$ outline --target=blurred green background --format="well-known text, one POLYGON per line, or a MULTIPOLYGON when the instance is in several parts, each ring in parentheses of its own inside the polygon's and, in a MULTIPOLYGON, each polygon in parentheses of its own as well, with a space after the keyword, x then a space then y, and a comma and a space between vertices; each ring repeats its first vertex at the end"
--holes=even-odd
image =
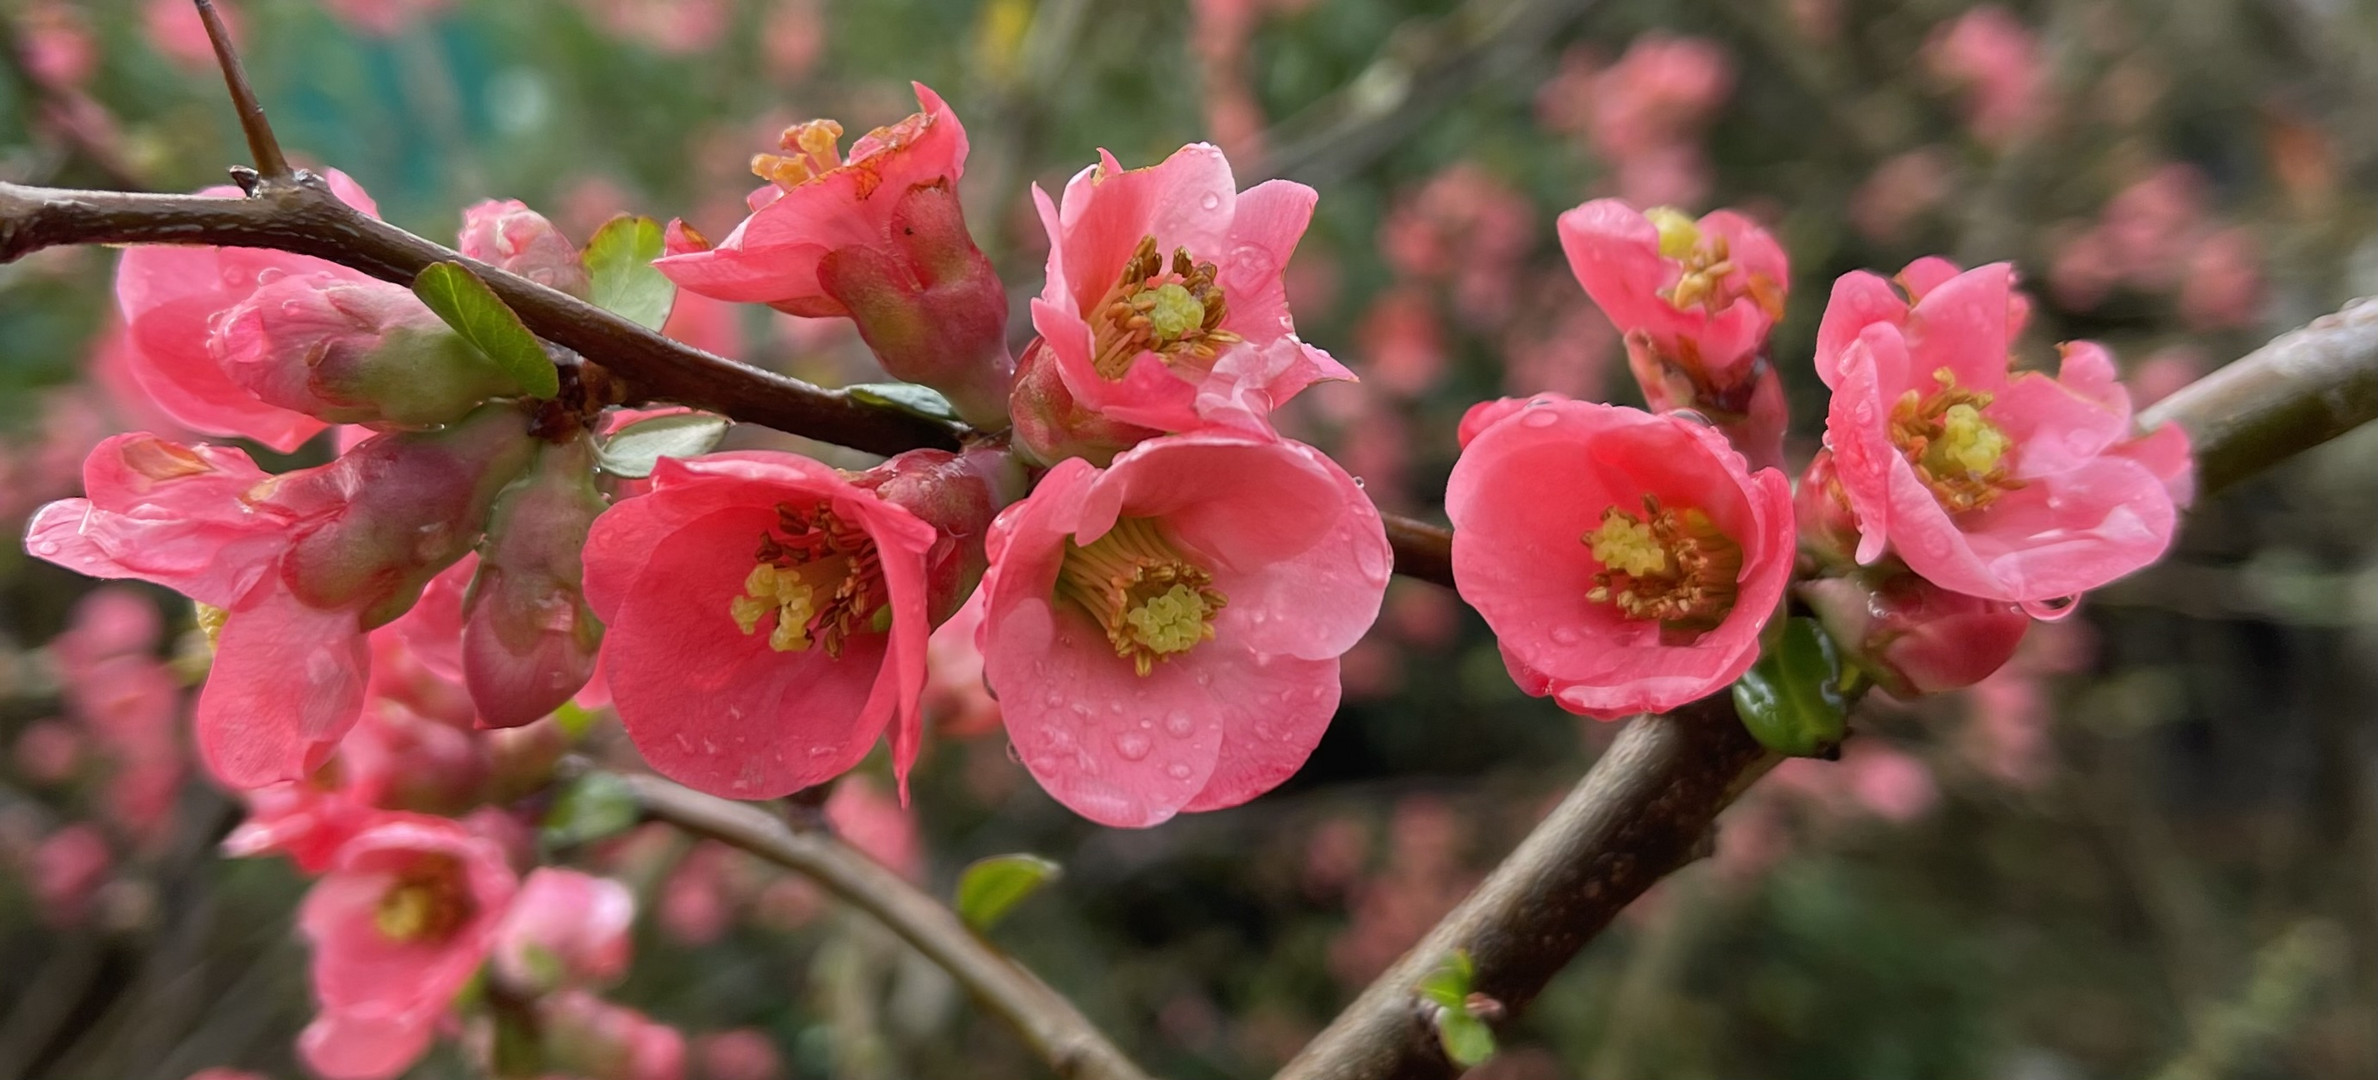
MULTIPOLYGON (((746 161, 790 122, 831 115, 854 135, 912 110, 911 78, 944 94, 973 138, 964 194, 974 230, 1024 308, 1046 251, 1027 186, 1054 190, 1104 147, 1136 166, 1203 138, 1229 150, 1243 182, 1283 174, 1322 192, 1289 284, 1300 331, 1366 378, 1305 396, 1286 425, 1336 454, 1386 508, 1434 516, 1462 410, 1483 397, 1548 389, 1628 401, 1623 355, 1559 258, 1552 217, 1604 194, 1746 210, 1774 227, 1794 260, 1790 314, 1775 338, 1805 453, 1824 413, 1807 355, 1831 280, 1928 254, 2016 262, 2036 298, 2025 358, 2045 364, 2060 339, 2104 340, 2151 397, 2378 286, 2378 5, 2354 0, 2038 0, 1975 11, 1961 0, 1471 0, 454 0, 226 0, 266 107, 293 156, 356 176, 392 222, 444 242, 477 199, 523 198, 579 239, 617 210, 684 218, 718 237, 740 217, 746 161)), ((1875 700, 1841 764, 1794 763, 1728 813, 1717 854, 1642 900, 1561 977, 1479 1075, 1506 1078, 2181 1080, 2378 1076, 2378 634, 2378 438, 2367 428, 2199 505, 2169 561, 2102 592, 1982 688, 1909 707, 1875 700)), ((993 733, 931 745, 915 793, 927 884, 943 894, 971 859, 1028 850, 1062 862, 1066 876, 993 934, 1166 1077, 1266 1076, 1458 898, 1586 767, 1612 733, 1513 689, 1482 623, 1444 590, 1398 581, 1379 628, 1347 661, 1348 703, 1305 771, 1254 805, 1131 833, 1089 827, 1042 796, 993 733)), ((51 775, 21 750, 0 766, 0 1076, 178 1078, 213 1064, 298 1076, 290 1042, 311 1008, 290 914, 303 883, 283 865, 213 856, 236 810, 191 780, 162 840, 108 835, 114 856, 89 910, 68 919, 42 907, 35 851, 65 823, 98 817, 104 766, 51 775)), ((635 880, 646 905, 634 975, 613 997, 693 1034, 756 1028, 795 1077, 1038 1077, 1045 1069, 888 934, 730 853, 651 833, 587 858, 635 880)), ((0 179, 179 192, 221 182, 243 144, 180 0, 5 1, 12 77, 0 82, 0 179)), ((111 309, 110 251, 51 251, 0 269, 0 517, 72 492, 82 451, 124 419, 82 376, 111 309)), ((0 746, 59 711, 40 650, 90 583, 0 550, 0 746)), ((750 309, 711 331, 742 357, 829 383, 868 376, 855 336, 750 309)), ((470 1075, 446 1047, 417 1076, 470 1075)))

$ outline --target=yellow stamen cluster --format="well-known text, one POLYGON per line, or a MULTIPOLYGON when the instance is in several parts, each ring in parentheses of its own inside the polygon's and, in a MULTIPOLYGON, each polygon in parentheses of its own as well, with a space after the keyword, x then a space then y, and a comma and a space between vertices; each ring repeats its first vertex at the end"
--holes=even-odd
POLYGON ((1057 595, 1073 600, 1101 626, 1118 657, 1131 660, 1140 677, 1150 674, 1155 663, 1187 651, 1215 637, 1214 617, 1227 603, 1225 595, 1212 587, 1212 575, 1186 558, 1162 535, 1155 519, 1123 517, 1106 534, 1086 546, 1069 543, 1058 576, 1057 595))
POLYGON ((779 504, 779 529, 763 533, 752 568, 743 582, 743 594, 730 599, 727 612, 745 636, 757 633, 761 619, 772 614, 776 620, 767 637, 770 648, 778 652, 803 651, 821 645, 830 657, 839 657, 850 634, 882 630, 890 608, 878 552, 865 531, 821 504, 805 509, 779 504), (822 595, 827 582, 835 583, 831 595, 822 595))
POLYGON ((1587 599, 1611 605, 1628 618, 1660 621, 1664 638, 1685 645, 1721 623, 1735 604, 1742 561, 1742 548, 1720 530, 1708 515, 1695 508, 1662 508, 1655 497, 1645 495, 1641 517, 1613 505, 1605 509, 1601 525, 1581 538, 1605 569, 1596 575, 1587 599))
POLYGON ((785 129, 780 138, 780 147, 786 154, 757 154, 751 160, 751 172, 789 191, 842 166, 839 144, 844 129, 834 120, 820 119, 793 125, 785 129))
POLYGON ((1220 327, 1227 310, 1223 291, 1216 282, 1218 267, 1212 262, 1195 263, 1186 249, 1175 249, 1168 272, 1152 235, 1143 237, 1116 284, 1094 304, 1090 316, 1094 337, 1093 366, 1102 378, 1121 380, 1140 351, 1153 351, 1169 363, 1188 362, 1203 369, 1224 347, 1241 339, 1220 327))
POLYGON ((1730 243, 1724 235, 1703 232, 1693 218, 1671 207, 1656 207, 1644 213, 1658 231, 1660 256, 1679 263, 1681 274, 1675 285, 1659 294, 1679 311, 1699 306, 1713 316, 1746 295, 1773 319, 1781 318, 1784 298, 1780 285, 1762 273, 1744 273, 1738 281, 1729 281, 1739 268, 1731 261, 1730 243))
POLYGON ((1911 389, 1894 405, 1890 433, 1892 440, 1945 509, 1955 514, 1981 509, 1996 501, 2004 493, 2022 485, 2011 477, 2014 440, 1988 418, 1985 411, 1993 401, 1993 395, 1956 386, 1954 372, 1944 367, 1934 372, 1941 389, 1928 396, 1911 389))
POLYGON ((460 862, 449 855, 425 855, 414 865, 397 874, 384 893, 374 911, 374 927, 391 941, 410 943, 443 941, 457 931, 475 912, 460 862))

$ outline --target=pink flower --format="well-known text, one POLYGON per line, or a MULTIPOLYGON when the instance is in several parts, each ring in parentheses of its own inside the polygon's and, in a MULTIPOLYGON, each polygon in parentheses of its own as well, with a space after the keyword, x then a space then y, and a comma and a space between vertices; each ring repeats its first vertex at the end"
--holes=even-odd
POLYGON ((1926 64, 1938 78, 1965 87, 1967 117, 1976 137, 1987 143, 2003 144, 2031 125, 2040 110, 2044 69, 2035 35, 2004 7, 1988 3, 1969 10, 1945 28, 1935 32, 1925 49, 1926 64))
POLYGON ((1032 305, 1034 325, 1051 352, 1065 387, 1082 407, 1117 421, 1165 431, 1187 431, 1203 425, 1199 399, 1255 397, 1264 412, 1318 380, 1354 378, 1337 360, 1295 338, 1282 276, 1318 198, 1312 188, 1282 180, 1267 181, 1241 193, 1220 149, 1193 143, 1156 166, 1125 171, 1109 153, 1070 180, 1059 204, 1036 186, 1033 192, 1051 244, 1044 292, 1032 305), (1260 361, 1219 362, 1243 342, 1260 361))
POLYGON ((552 1068, 588 1080, 683 1080, 686 1050, 683 1034, 634 1010, 601 1000, 582 990, 566 989, 537 1001, 537 1018, 545 1038, 543 1046, 552 1068))
POLYGON ((586 600, 609 628, 603 652, 615 705, 632 739, 655 769, 691 787, 736 798, 772 798, 831 779, 858 763, 890 723, 902 773, 916 752, 929 623, 925 560, 938 539, 932 526, 822 464, 780 452, 743 452, 660 462, 651 493, 616 504, 595 521, 584 555, 586 600))
POLYGON ((774 1044, 765 1032, 752 1028, 738 1028, 700 1036, 694 1042, 694 1056, 701 1062, 699 1073, 708 1080, 781 1080, 784 1074, 781 1058, 774 1044))
POLYGON ((2018 602, 2039 615, 2056 610, 2047 604, 2110 582, 2156 560, 2170 544, 2177 510, 2193 492, 2185 432, 2173 424, 2141 437, 2133 429, 2129 399, 2105 350, 2087 342, 2065 345, 2060 376, 2010 372, 2008 350, 2023 313, 2006 264, 1994 264, 1938 280, 1950 267, 1936 260, 1911 266, 1903 278, 1917 298, 1911 307, 1878 276, 1860 271, 1840 278, 1819 330, 1817 370, 1833 391, 1826 438, 1843 492, 1859 523, 1858 561, 1872 563, 1889 547, 1916 573, 1942 588, 1985 599, 2018 602))
POLYGON ((449 0, 323 0, 330 13, 353 29, 371 36, 386 38, 395 36, 418 18, 434 13, 447 6, 449 0))
POLYGON ((1909 572, 1878 574, 1869 570, 1841 577, 1820 577, 1801 582, 1797 591, 1816 612, 1833 638, 1884 690, 1902 699, 1971 686, 1998 670, 2013 655, 2032 620, 2016 603, 1986 600, 1947 591, 1909 572))
MULTIPOLYGON (((193 70, 211 70, 216 62, 210 39, 194 6, 186 0, 149 0, 144 9, 144 24, 149 43, 167 58, 183 68, 193 70)), ((215 10, 236 43, 242 40, 240 20, 228 4, 217 4, 215 10)))
POLYGON ((924 853, 913 814, 897 800, 862 775, 849 776, 837 784, 824 805, 824 813, 837 835, 877 862, 912 881, 921 882, 925 871, 924 853))
POLYGON ((969 146, 962 126, 940 97, 921 84, 913 84, 923 111, 858 139, 845 160, 837 147, 843 128, 829 119, 788 127, 780 143, 786 153, 755 156, 752 169, 770 182, 748 197, 751 215, 714 248, 679 222, 670 227, 669 254, 654 264, 687 291, 725 300, 764 303, 799 317, 850 317, 889 374, 939 389, 970 423, 993 431, 1004 427, 1012 365, 1004 340, 1007 300, 996 274, 968 235, 956 190, 969 146))
POLYGON ((439 1020, 485 958, 518 884, 499 847, 447 819, 391 813, 349 839, 300 907, 299 927, 313 946, 312 979, 320 1013, 301 1035, 298 1049, 310 1068, 330 1080, 384 1080, 405 1071, 427 1048, 439 1020))
MULTIPOLYGON (((258 249, 143 244, 126 250, 118 266, 115 292, 134 347, 132 376, 164 412, 181 425, 206 434, 249 437, 282 452, 289 452, 326 426, 314 417, 266 403, 231 378, 210 354, 211 322, 267 283, 289 274, 321 274, 356 282, 370 280, 366 275, 311 257, 258 249)), ((376 217, 376 206, 355 182, 334 169, 322 175, 342 202, 376 217)), ((219 187, 200 192, 213 197, 239 197, 236 188, 219 187)))
POLYGON ((1003 511, 992 531, 982 641, 988 677, 1022 761, 1053 797, 1087 818, 1116 826, 1152 826, 1180 812, 1234 807, 1272 788, 1296 771, 1318 741, 1339 701, 1338 659, 1375 620, 1389 573, 1389 552, 1377 512, 1349 476, 1319 452, 1295 442, 1219 430, 1150 440, 1120 455, 1103 471, 1075 458, 1053 468, 1030 498, 1003 511))
POLYGON ((532 994, 548 992, 563 985, 607 984, 624 976, 629 962, 635 905, 632 893, 621 882, 556 867, 541 867, 529 873, 495 933, 493 965, 496 974, 519 993, 532 994))
POLYGON ((461 254, 566 293, 583 297, 588 289, 588 273, 576 246, 548 219, 517 200, 488 200, 466 207, 457 249, 461 254))
POLYGON ((114 858, 99 828, 84 821, 64 826, 43 839, 32 855, 28 876, 43 921, 58 928, 76 926, 87 918, 98 890, 107 882, 114 858))
POLYGON ((1544 395, 1479 404, 1462 421, 1463 451, 1448 482, 1446 507, 1454 528, 1453 563, 1458 591, 1496 630, 1507 666, 1520 687, 1578 713, 1605 719, 1673 709, 1726 687, 1757 659, 1760 633, 1781 598, 1795 556, 1789 485, 1774 469, 1751 472, 1720 435, 1690 420, 1544 395))
POLYGON ((531 444, 520 413, 497 406, 435 433, 378 435, 329 465, 269 478, 239 451, 206 446, 183 447, 141 433, 102 442, 85 465, 86 498, 44 506, 28 528, 27 551, 90 576, 144 580, 174 589, 215 610, 216 659, 197 711, 198 743, 210 769, 227 784, 243 788, 303 777, 321 765, 359 713, 371 664, 363 631, 402 615, 428 580, 473 544, 496 491, 523 465, 531 444))

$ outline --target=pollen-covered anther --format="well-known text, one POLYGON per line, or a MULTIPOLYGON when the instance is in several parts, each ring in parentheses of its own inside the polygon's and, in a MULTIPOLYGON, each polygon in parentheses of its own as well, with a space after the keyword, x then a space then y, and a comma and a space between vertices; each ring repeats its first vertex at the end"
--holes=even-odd
POLYGON ((832 120, 819 119, 787 127, 780 138, 780 146, 786 154, 757 154, 752 160, 751 169, 754 174, 787 190, 798 187, 842 165, 839 143, 843 130, 840 124, 832 120))
POLYGON ((1131 660, 1138 675, 1150 675, 1155 663, 1187 651, 1215 637, 1214 618, 1227 602, 1223 593, 1213 587, 1211 574, 1191 561, 1163 536, 1154 519, 1123 517, 1102 537, 1085 546, 1068 544, 1057 582, 1058 595, 1073 600, 1099 624, 1119 657, 1131 660))
POLYGON ((823 504, 806 509, 779 504, 779 528, 763 533, 741 595, 730 598, 727 612, 745 636, 757 634, 762 618, 775 617, 767 642, 775 652, 802 651, 821 645, 830 656, 839 658, 851 633, 882 631, 889 608, 881 564, 872 540, 858 527, 847 522, 823 504))
POLYGON ((1627 618, 1660 622, 1664 635, 1685 644, 1721 623, 1734 606, 1742 564, 1742 548, 1698 508, 1662 508, 1655 497, 1646 494, 1641 517, 1613 505, 1605 509, 1601 526, 1581 538, 1605 569, 1596 575, 1587 599, 1612 606, 1627 618))
POLYGON ((455 859, 443 855, 424 857, 421 863, 395 874, 374 911, 374 927, 389 940, 408 943, 445 941, 474 914, 474 905, 463 880, 463 868, 455 859))
POLYGON ((1731 258, 1730 242, 1724 235, 1704 232, 1690 216, 1670 207, 1655 207, 1644 214, 1658 231, 1660 256, 1677 261, 1681 272, 1675 284, 1659 294, 1679 311, 1699 306, 1713 316, 1744 296, 1760 306, 1771 319, 1781 318, 1784 296, 1782 286, 1761 273, 1746 273, 1735 280, 1737 267, 1731 258))
POLYGON ((1928 396, 1911 389, 1894 405, 1889 435, 1926 486, 1950 513, 1961 513, 1985 508, 2006 492, 2023 486, 2011 477, 2014 440, 1987 417, 1993 395, 1957 386, 1953 372, 1944 367, 1934 372, 1941 389, 1928 396))
POLYGON ((1200 368, 1209 365, 1222 348, 1242 339, 1219 326, 1228 312, 1223 291, 1216 281, 1218 267, 1212 262, 1196 262, 1186 249, 1175 249, 1168 269, 1152 235, 1143 237, 1114 286, 1092 307, 1091 320, 1094 337, 1093 367, 1103 379, 1121 380, 1141 351, 1155 352, 1168 363, 1187 363, 1200 368))

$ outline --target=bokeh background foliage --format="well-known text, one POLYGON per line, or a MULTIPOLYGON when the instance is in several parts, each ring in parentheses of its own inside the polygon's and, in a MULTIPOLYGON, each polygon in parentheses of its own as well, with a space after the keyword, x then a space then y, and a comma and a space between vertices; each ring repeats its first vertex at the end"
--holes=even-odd
MULTIPOLYGON (((970 128, 970 220, 1022 305, 1046 253, 1027 185, 1054 188, 1103 148, 1141 165, 1192 139, 1220 140, 1246 180, 1280 171, 1323 192, 1290 282, 1300 329, 1367 378, 1307 395, 1287 422, 1340 457, 1389 509, 1434 514, 1461 409, 1482 397, 1547 388, 1626 400, 1623 356, 1560 262, 1551 217, 1597 194, 1747 209, 1775 226, 1794 258, 1791 313, 1775 338, 1805 450, 1824 402, 1806 358, 1830 280, 1929 253, 2015 261, 2036 293, 2030 361, 2068 337, 2105 340, 2149 397, 2378 286, 2378 6, 2349 0, 2030 0, 1977 11, 1961 0, 1191 0, 460 0, 446 5, 225 0, 285 146, 359 177, 396 224, 442 238, 478 198, 521 197, 580 238, 616 210, 685 217, 716 237, 738 219, 745 160, 789 121, 835 115, 854 133, 909 111, 907 79, 934 85, 970 128)), ((1716 853, 1644 899, 1540 1000, 1482 1074, 1502 1078, 2352 1078, 2378 1074, 2378 851, 2372 650, 2378 647, 2378 440, 2366 429, 2199 506, 2171 560, 2105 591, 1978 691, 1907 708, 1876 701, 1843 763, 1790 765, 1728 814, 1716 853)), ((1489 867, 1608 741, 1610 732, 1515 691, 1481 622, 1433 586, 1397 583, 1378 631, 1347 661, 1348 703, 1308 768, 1272 797, 1142 833, 1093 829, 1047 800, 991 734, 933 745, 915 789, 922 875, 943 892, 975 857, 1033 850, 1066 872, 993 932, 1164 1076, 1245 1078, 1276 1067, 1489 867)), ((5 550, 0 559, 0 878, 0 1076, 177 1078, 220 1063, 297 1076, 289 1041, 310 1010, 289 916, 301 884, 280 864, 215 858, 234 806, 193 779, 160 836, 105 835, 108 859, 73 912, 44 889, 43 841, 100 812, 109 764, 48 770, 24 737, 61 708, 40 651, 90 584, 5 550)), ((695 1035, 749 1028, 798 1076, 1039 1076, 1041 1067, 889 935, 726 850, 643 832, 590 857, 636 884, 647 911, 623 1000, 695 1035)), ((191 61, 179 0, 7 1, 12 78, 0 83, 0 175, 25 182, 188 190, 219 182, 241 143, 212 71, 191 61)), ((0 517, 72 491, 74 464, 111 419, 84 369, 109 315, 111 252, 49 251, 0 272, 0 517)), ((740 356, 832 384, 871 375, 848 332, 750 311, 708 331, 740 356)), ((467 1075, 449 1048, 417 1074, 467 1075)), ((177 628, 188 608, 148 594, 177 628)))

